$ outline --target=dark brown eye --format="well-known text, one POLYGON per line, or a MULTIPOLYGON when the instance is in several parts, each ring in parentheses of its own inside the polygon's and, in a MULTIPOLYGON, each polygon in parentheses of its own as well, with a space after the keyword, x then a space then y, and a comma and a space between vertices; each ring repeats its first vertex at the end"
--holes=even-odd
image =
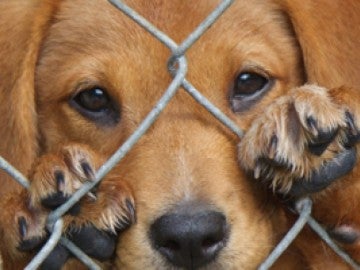
POLYGON ((275 78, 265 75, 265 72, 258 73, 256 72, 244 71, 238 74, 233 83, 230 92, 230 103, 232 110, 236 113, 240 113, 248 110, 260 100, 275 84, 275 78))
POLYGON ((76 95, 74 99, 78 104, 79 105, 86 110, 93 112, 98 112, 103 111, 109 108, 110 104, 110 99, 106 92, 103 90, 99 88, 93 88, 95 89, 87 90, 83 91, 76 95))
POLYGON ((239 98, 248 97, 255 94, 259 92, 267 87, 269 83, 269 79, 259 74, 251 72, 243 72, 238 75, 234 82, 233 95, 234 98, 239 98))
POLYGON ((111 124, 116 123, 119 119, 120 114, 119 111, 119 106, 113 101, 105 90, 99 87, 95 87, 90 89, 81 91, 75 96, 71 99, 70 104, 81 114, 91 120, 98 122, 102 124, 111 124))

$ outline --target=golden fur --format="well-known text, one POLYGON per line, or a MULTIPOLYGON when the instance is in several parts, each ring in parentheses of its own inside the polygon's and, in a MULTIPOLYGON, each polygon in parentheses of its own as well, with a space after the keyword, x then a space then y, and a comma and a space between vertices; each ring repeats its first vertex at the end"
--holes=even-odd
MULTIPOLYGON (((86 197, 81 202, 82 211, 78 216, 65 216, 66 228, 71 225, 81 226, 90 223, 100 229, 114 229, 121 220, 133 219, 126 204, 130 201, 136 208, 137 222, 120 234, 115 257, 110 263, 117 269, 167 269, 171 267, 152 246, 148 236, 149 227, 156 219, 187 200, 199 202, 224 214, 231 228, 226 246, 206 269, 255 269, 266 257, 290 226, 293 218, 262 185, 247 174, 246 170, 256 170, 255 157, 266 152, 272 133, 280 132, 278 154, 288 157, 299 170, 276 174, 272 185, 288 191, 294 178, 305 176, 342 150, 340 137, 333 142, 323 156, 314 156, 293 144, 283 125, 289 118, 287 107, 294 105, 299 119, 299 145, 309 140, 302 113, 311 111, 320 118, 320 126, 346 128, 342 113, 348 109, 354 116, 356 126, 360 126, 359 96, 360 80, 358 64, 360 60, 360 4, 356 1, 296 0, 240 1, 235 2, 186 54, 189 65, 187 79, 247 133, 237 146, 240 140, 181 89, 156 122, 125 158, 98 186, 96 202, 86 197), (229 104, 229 91, 236 76, 242 70, 265 72, 277 80, 270 91, 248 109, 234 114, 229 104)), ((28 223, 27 238, 43 235, 47 211, 39 202, 56 189, 54 170, 61 168, 69 180, 61 187, 65 193, 72 194, 88 177, 76 169, 80 160, 86 160, 95 171, 132 133, 154 105, 172 80, 165 66, 171 53, 157 40, 105 0, 18 0, 2 1, 0 6, 0 154, 31 179, 31 190, 27 192, 5 173, 1 173, 0 247, 5 269, 21 269, 34 254, 17 250, 21 238, 17 226, 19 217, 25 217, 28 223), (120 120, 112 124, 98 124, 82 115, 68 103, 78 91, 102 85, 121 108, 120 120)), ((182 42, 217 5, 219 1, 134 1, 127 3, 177 42, 182 42)), ((360 231, 360 216, 358 212, 360 186, 356 181, 360 173, 358 164, 354 170, 331 188, 314 196, 316 218, 328 227, 347 225, 360 231)), ((311 232, 306 231, 277 263, 276 269, 335 269, 347 269, 346 265, 326 248, 311 232)), ((359 243, 343 246, 360 261, 359 243)), ((81 264, 72 259, 66 264, 66 269, 79 269, 81 264)))

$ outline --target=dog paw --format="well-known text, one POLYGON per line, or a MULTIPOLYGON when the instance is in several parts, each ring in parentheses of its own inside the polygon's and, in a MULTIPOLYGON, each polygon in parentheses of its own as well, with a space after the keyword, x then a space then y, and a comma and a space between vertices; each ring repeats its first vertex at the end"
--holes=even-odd
POLYGON ((240 143, 238 149, 239 162, 247 171, 252 172, 255 178, 269 182, 271 187, 278 192, 291 194, 295 196, 299 196, 319 191, 327 186, 336 179, 349 172, 355 164, 356 154, 353 146, 360 140, 360 118, 360 111, 356 105, 356 101, 351 96, 352 89, 341 88, 328 90, 314 85, 305 85, 291 91, 289 95, 279 98, 265 110, 264 114, 255 120, 240 143))
MULTIPOLYGON (((105 261, 111 259, 114 253, 116 245, 117 235, 111 232, 103 231, 96 229, 94 226, 88 225, 81 228, 70 228, 67 233, 67 238, 75 244, 79 248, 90 257, 99 261, 105 261)), ((62 265, 63 267, 69 259, 74 257, 66 247, 65 247, 60 243, 56 245, 56 246, 41 265, 41 269, 48 270, 62 269, 62 265)))
MULTIPOLYGON (((99 167, 104 163, 104 159, 96 153, 84 145, 72 144, 61 148, 57 151, 41 156, 36 163, 30 178, 31 183, 29 191, 24 191, 22 196, 10 197, 8 207, 16 207, 15 222, 17 228, 13 232, 17 245, 17 250, 23 252, 39 250, 48 238, 49 234, 46 228, 46 222, 48 213, 63 204, 86 182, 95 180, 95 174, 99 167)), ((64 234, 90 256, 101 261, 109 259, 115 251, 115 245, 118 233, 135 222, 135 205, 131 190, 128 185, 110 173, 102 181, 77 203, 62 217, 64 222, 64 234)), ((44 262, 42 268, 47 269, 46 265, 55 265, 52 260, 57 260, 58 270, 71 255, 62 245, 58 245, 44 262)))
POLYGON ((18 240, 17 241, 17 246, 16 246, 19 251, 29 251, 38 249, 45 241, 47 237, 47 233, 45 229, 46 219, 47 216, 45 212, 35 209, 30 209, 26 206, 24 202, 18 202, 16 208, 18 208, 16 212, 15 222, 14 226, 18 240))
MULTIPOLYGON (((104 162, 104 159, 90 149, 83 145, 70 145, 62 148, 57 152, 44 155, 39 160, 32 175, 32 181, 30 191, 30 205, 35 208, 44 207, 50 210, 53 210, 67 201, 72 194, 82 187, 83 183, 95 180, 95 173, 104 162)), ((135 219, 135 212, 134 201, 129 187, 122 181, 110 175, 105 177, 98 186, 86 194, 86 196, 69 210, 68 215, 64 217, 65 224, 73 226, 82 226, 90 224, 101 230, 108 230, 114 232, 127 226, 133 223, 135 219)))

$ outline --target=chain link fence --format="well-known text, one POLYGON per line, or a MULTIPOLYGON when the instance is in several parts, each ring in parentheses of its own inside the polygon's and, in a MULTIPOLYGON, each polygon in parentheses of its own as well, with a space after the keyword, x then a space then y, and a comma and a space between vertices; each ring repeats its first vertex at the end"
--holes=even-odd
MULTIPOLYGON (((59 242, 90 269, 95 270, 101 269, 94 261, 68 239, 62 235, 63 224, 62 216, 103 179, 110 170, 118 164, 156 120, 175 94, 182 88, 186 91, 199 103, 207 109, 210 113, 227 127, 240 138, 243 136, 243 131, 231 120, 207 99, 186 79, 187 67, 186 52, 222 14, 231 5, 234 0, 223 0, 215 9, 181 44, 177 44, 168 36, 162 32, 141 16, 122 2, 118 0, 109 0, 109 2, 154 36, 157 39, 170 49, 172 53, 168 61, 168 70, 174 78, 162 96, 154 107, 135 131, 105 164, 103 164, 97 172, 94 181, 84 183, 82 187, 76 192, 71 197, 67 202, 49 214, 47 222, 47 228, 51 233, 49 239, 29 264, 24 268, 27 270, 34 270, 38 268, 59 242)), ((360 265, 352 259, 349 255, 339 248, 326 231, 311 215, 312 211, 312 201, 307 197, 296 202, 295 210, 299 215, 297 220, 285 236, 269 255, 263 263, 259 266, 259 270, 269 269, 289 246, 303 229, 306 224, 310 226, 314 232, 316 232, 327 245, 331 248, 349 265, 356 269, 360 269, 360 265)), ((16 181, 22 185, 25 189, 29 189, 30 185, 29 181, 14 167, 0 156, 0 168, 9 174, 16 181)))

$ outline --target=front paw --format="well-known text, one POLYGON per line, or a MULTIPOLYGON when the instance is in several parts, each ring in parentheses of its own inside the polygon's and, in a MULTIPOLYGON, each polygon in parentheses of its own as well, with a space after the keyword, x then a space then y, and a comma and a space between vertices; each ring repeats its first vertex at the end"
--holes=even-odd
MULTIPOLYGON (((44 155, 40 158, 32 176, 32 181, 30 191, 30 198, 31 206, 38 208, 42 206, 52 210, 56 208, 62 204, 87 181, 93 181, 95 178, 95 173, 100 166, 104 163, 105 159, 84 145, 73 144, 63 147, 56 152, 44 155)), ((84 225, 91 224, 99 229, 115 232, 124 228, 132 224, 135 219, 135 207, 134 201, 130 187, 123 181, 114 176, 110 174, 103 179, 97 187, 92 190, 79 202, 70 209, 67 216, 64 216, 65 226, 76 226, 80 227, 84 225)))
POLYGON ((262 116, 256 119, 245 135, 238 147, 240 164, 248 171, 252 172, 256 179, 260 178, 268 182, 273 189, 279 192, 299 196, 319 191, 327 186, 336 179, 348 173, 355 166, 356 155, 353 147, 359 140, 359 131, 360 123, 357 116, 360 115, 355 102, 346 97, 346 89, 342 92, 337 89, 330 90, 312 85, 307 85, 295 89, 287 96, 282 97, 269 106, 262 116))
MULTIPOLYGON (((15 212, 14 226, 10 218, 8 223, 1 227, 16 227, 9 236, 16 244, 16 249, 11 254, 18 252, 37 252, 48 239, 49 233, 46 228, 46 222, 48 213, 66 202, 72 194, 82 187, 83 183, 94 180, 96 172, 104 161, 102 157, 84 145, 72 144, 61 148, 57 151, 41 156, 35 165, 30 178, 31 182, 29 191, 23 191, 21 196, 10 196, 7 207, 15 212)), ((62 217, 64 222, 64 235, 87 254, 91 257, 101 261, 110 259, 115 251, 116 241, 119 232, 130 226, 135 220, 135 205, 131 190, 128 185, 110 172, 99 184, 78 202, 62 217)), ((60 269, 71 256, 70 252, 59 243, 42 265, 42 269, 60 269)))

